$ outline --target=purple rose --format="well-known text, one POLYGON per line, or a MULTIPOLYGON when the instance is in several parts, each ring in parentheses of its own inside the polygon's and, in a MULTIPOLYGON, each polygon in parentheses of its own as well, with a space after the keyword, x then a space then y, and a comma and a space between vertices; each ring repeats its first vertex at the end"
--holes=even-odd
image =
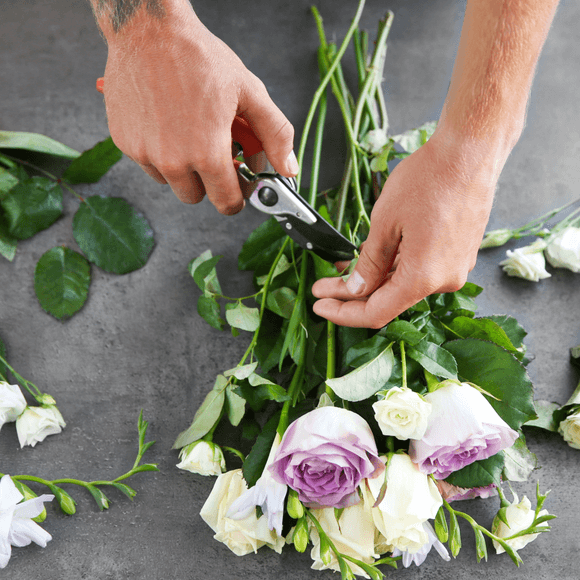
POLYGON ((409 454, 422 472, 429 474, 433 473, 437 479, 444 479, 454 472, 478 460, 485 459, 512 445, 518 437, 517 432, 509 427, 496 412, 484 396, 476 389, 466 383, 458 384, 453 381, 445 381, 444 386, 424 396, 433 405, 426 433, 422 440, 411 440, 409 454))
POLYGON ((316 508, 329 507, 343 508, 358 503, 359 499, 357 488, 362 479, 375 476, 385 468, 379 457, 373 435, 367 422, 356 413, 343 409, 329 406, 316 409, 293 422, 286 431, 272 463, 269 467, 274 479, 288 486, 298 492, 300 500, 308 507, 316 508))

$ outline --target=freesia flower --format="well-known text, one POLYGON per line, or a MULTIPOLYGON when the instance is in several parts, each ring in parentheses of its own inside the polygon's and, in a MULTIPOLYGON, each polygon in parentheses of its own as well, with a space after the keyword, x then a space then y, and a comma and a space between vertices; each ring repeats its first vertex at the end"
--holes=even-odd
POLYGON ((177 467, 190 472, 208 476, 213 475, 219 475, 226 470, 226 465, 223 453, 220 447, 212 442, 208 442, 203 440, 198 440, 184 447, 181 451, 179 456, 180 462, 177 467))
POLYGON ((42 547, 46 547, 48 541, 52 539, 50 534, 33 521, 32 518, 37 517, 43 510, 43 503, 52 500, 55 496, 47 494, 22 502, 24 496, 19 492, 9 475, 4 475, 0 480, 0 568, 6 567, 11 556, 11 546, 24 547, 33 542, 42 547))
POLYGON ((576 273, 580 273, 580 228, 576 227, 568 227, 561 231, 547 246, 545 250, 545 255, 549 263, 554 267, 566 268, 576 273))
POLYGON ((24 410, 26 407, 26 401, 18 385, 11 385, 5 381, 0 381, 0 430, 4 423, 15 421, 24 410))
POLYGON ((409 455, 423 473, 434 474, 437 479, 444 479, 454 472, 478 460, 485 459, 512 445, 519 434, 508 426, 479 391, 466 383, 459 384, 450 380, 442 383, 442 387, 426 395, 426 399, 433 405, 427 430, 422 440, 410 442, 409 455))
POLYGON ((567 418, 560 422, 558 430, 560 434, 568 444, 570 446, 576 449, 580 449, 580 409, 568 415, 567 418))
MULTIPOLYGON (((530 527, 534 520, 535 516, 535 510, 531 508, 531 503, 525 495, 520 502, 518 496, 514 493, 514 500, 512 504, 507 507, 505 514, 506 519, 509 525, 507 525, 496 516, 492 525, 492 533, 502 539, 507 538, 530 527)), ((516 551, 522 548, 535 539, 540 533, 536 533, 517 537, 510 540, 506 540, 507 544, 516 551)), ((505 552, 505 550, 497 541, 493 540, 493 544, 497 554, 505 552)), ((544 509, 539 512, 538 516, 548 515, 548 511, 544 509)), ((548 526, 548 522, 543 522, 537 527, 548 526)))
POLYGON ((272 464, 269 468, 275 480, 285 484, 298 492, 300 500, 309 508, 332 507, 343 508, 359 502, 357 488, 362 480, 377 474, 383 470, 384 466, 378 456, 376 445, 371 429, 365 420, 357 414, 342 408, 328 406, 315 409, 293 422, 285 432, 272 464))
POLYGON ((541 279, 548 278, 551 276, 545 269, 545 260, 543 251, 546 247, 546 243, 541 239, 537 239, 533 244, 512 250, 507 250, 506 254, 507 258, 500 263, 504 271, 509 275, 537 282, 541 279))
POLYGON ((409 388, 394 387, 387 391, 383 399, 379 400, 372 405, 376 420, 382 433, 387 436, 395 436, 398 440, 421 439, 427 429, 428 417, 431 411, 431 404, 420 395, 409 388))
POLYGON ((254 510, 256 506, 260 506, 264 515, 268 518, 268 526, 270 530, 276 530, 277 534, 281 536, 284 510, 284 502, 287 491, 287 486, 275 480, 270 472, 268 468, 272 462, 281 440, 279 434, 277 434, 261 477, 258 480, 254 486, 244 493, 232 503, 226 517, 238 520, 246 518, 254 510))
POLYGON ((57 407, 53 405, 41 406, 28 406, 16 421, 16 428, 19 441, 21 447, 28 445, 34 447, 38 442, 42 442, 47 436, 60 433, 66 425, 62 416, 57 407))
POLYGON ((442 504, 442 499, 436 485, 426 474, 422 473, 406 453, 396 453, 390 457, 385 477, 381 475, 366 480, 366 485, 361 486, 362 496, 367 504, 373 506, 384 491, 384 496, 377 507, 372 508, 372 515, 375 525, 388 545, 413 554, 428 542, 428 535, 423 526, 424 522, 435 517, 439 508, 442 504))
POLYGON ((227 517, 227 513, 232 503, 248 489, 242 475, 242 469, 237 469, 219 475, 212 490, 199 515, 215 532, 214 539, 222 542, 236 554, 240 556, 256 551, 265 544, 280 554, 285 542, 284 538, 269 529, 267 518, 263 515, 258 519, 254 509, 245 519, 235 520, 227 517))
POLYGON ((462 488, 450 484, 444 480, 437 480, 437 486, 443 498, 449 503, 457 501, 479 498, 488 498, 497 495, 498 493, 496 484, 491 484, 487 486, 468 488, 462 488))
POLYGON ((407 550, 403 551, 396 547, 392 552, 392 557, 402 556, 401 560, 404 567, 409 568, 413 562, 416 566, 420 566, 425 560, 431 549, 434 547, 441 557, 446 561, 450 561, 450 557, 448 552, 444 545, 439 540, 433 528, 429 522, 423 522, 423 528, 428 538, 427 542, 418 550, 412 553, 407 550))

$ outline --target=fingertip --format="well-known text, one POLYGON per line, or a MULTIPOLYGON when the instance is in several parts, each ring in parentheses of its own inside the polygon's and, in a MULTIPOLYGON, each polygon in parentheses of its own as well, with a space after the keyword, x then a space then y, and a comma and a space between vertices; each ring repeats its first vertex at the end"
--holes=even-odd
POLYGON ((286 167, 291 176, 296 176, 299 172, 300 168, 295 154, 293 149, 288 156, 286 160, 286 167))
POLYGON ((367 286, 365 280, 357 270, 354 270, 347 280, 346 285, 347 289, 351 295, 356 296, 364 296, 367 286))

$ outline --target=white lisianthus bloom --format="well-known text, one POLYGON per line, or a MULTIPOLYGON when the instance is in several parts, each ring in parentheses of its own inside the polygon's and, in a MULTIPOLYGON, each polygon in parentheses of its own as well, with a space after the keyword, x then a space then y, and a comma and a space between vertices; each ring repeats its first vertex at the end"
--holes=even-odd
POLYGON ((42 442, 47 436, 60 433, 66 425, 62 416, 57 407, 53 405, 43 406, 44 407, 36 406, 30 407, 29 405, 20 416, 16 419, 16 428, 19 441, 21 447, 28 445, 34 447, 38 442, 42 442))
POLYGON ((18 385, 11 385, 4 381, 0 381, 0 430, 4 423, 15 421, 18 417, 25 410, 27 403, 18 385))
POLYGON ((242 475, 242 469, 237 469, 219 475, 211 492, 200 512, 200 516, 215 532, 214 539, 222 542, 239 557, 256 551, 261 547, 266 545, 280 554, 285 542, 284 538, 269 529, 267 518, 263 515, 257 519, 255 510, 244 519, 236 520, 227 517, 227 513, 232 503, 248 489, 242 475))
POLYGON ((409 388, 394 387, 387 391, 383 399, 379 400, 372 405, 376 420, 382 433, 387 436, 395 436, 398 440, 420 439, 424 436, 428 423, 428 417, 431 411, 431 404, 420 395, 409 388))
POLYGON ((219 446, 207 441, 200 440, 192 443, 184 447, 180 452, 179 458, 181 461, 177 465, 178 468, 194 473, 207 476, 215 475, 219 475, 226 470, 226 465, 222 450, 219 446))
POLYGON ((549 263, 554 267, 566 268, 576 273, 580 273, 580 228, 576 227, 568 227, 561 231, 553 240, 549 242, 545 250, 545 255, 549 263))
POLYGON ((570 446, 576 449, 580 449, 580 410, 570 414, 567 418, 560 422, 558 430, 560 434, 568 444, 570 446))
POLYGON ((405 568, 408 568, 414 562, 416 566, 420 566, 425 560, 431 549, 434 547, 441 557, 446 561, 450 561, 450 557, 448 552, 444 545, 439 540, 433 528, 429 522, 423 522, 423 528, 428 538, 427 542, 417 551, 413 553, 395 548, 392 552, 392 557, 402 556, 402 563, 405 568))
MULTIPOLYGON (((531 503, 525 495, 520 502, 518 496, 514 493, 514 500, 512 504, 507 507, 505 514, 509 527, 496 516, 492 524, 492 533, 497 536, 503 539, 511 536, 526 529, 533 523, 535 515, 535 510, 531 508, 531 503)), ((507 541, 508 545, 515 550, 519 550, 535 539, 540 534, 536 533, 517 537, 507 541)), ((505 552, 504 548, 496 541, 492 541, 497 554, 505 552)), ((539 512, 539 516, 547 515, 548 511, 544 509, 539 512)), ((539 526, 548 526, 548 522, 542 522, 539 526)))
POLYGON ((371 511, 375 525, 383 537, 386 544, 413 554, 422 548, 429 540, 428 535, 423 526, 424 522, 435 517, 439 508, 442 504, 442 498, 434 482, 415 465, 407 454, 397 452, 391 456, 385 475, 366 480, 366 485, 361 486, 363 498, 367 504, 373 506, 384 490, 384 496, 378 507, 373 507, 371 511))
POLYGON ((4 475, 0 481, 0 568, 4 568, 8 564, 11 554, 11 546, 24 547, 33 542, 42 547, 46 547, 48 541, 52 539, 50 534, 33 521, 43 510, 43 503, 52 500, 55 496, 47 494, 22 502, 24 497, 18 490, 9 475, 4 475))
MULTIPOLYGON (((338 519, 334 508, 311 509, 311 513, 318 521, 324 531, 340 553, 350 556, 365 563, 372 564, 379 555, 375 551, 375 527, 371 511, 371 506, 364 499, 357 504, 343 509, 338 519)), ((311 555, 313 562, 312 568, 316 570, 330 569, 340 572, 340 567, 334 551, 330 550, 327 555, 330 559, 329 563, 324 563, 320 548, 320 538, 316 528, 312 523, 309 527, 311 540, 313 544, 311 555)), ((358 565, 348 562, 354 574, 370 578, 358 565)))
POLYGON ((551 276, 545 269, 545 260, 543 251, 546 247, 546 243, 541 239, 537 239, 533 244, 512 250, 507 250, 506 254, 507 258, 500 263, 504 271, 509 275, 537 282, 541 279, 548 278, 551 276))

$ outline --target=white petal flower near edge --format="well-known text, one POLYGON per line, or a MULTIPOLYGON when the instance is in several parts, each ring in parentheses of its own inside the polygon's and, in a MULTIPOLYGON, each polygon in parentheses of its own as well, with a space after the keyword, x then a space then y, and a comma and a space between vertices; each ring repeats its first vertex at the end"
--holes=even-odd
POLYGON ((202 439, 184 447, 179 454, 180 463, 176 465, 180 469, 206 476, 214 475, 218 476, 226 470, 226 464, 221 448, 212 442, 208 442, 202 439))
POLYGON ((580 228, 576 227, 568 227, 560 232, 548 245, 545 250, 545 255, 549 263, 554 267, 566 268, 576 273, 580 273, 580 228))
POLYGON ((507 250, 506 253, 507 258, 500 263, 506 273, 510 276, 518 277, 536 282, 542 279, 552 277, 545 269, 545 260, 543 251, 546 247, 546 243, 541 239, 537 239, 533 244, 512 250, 507 250))
POLYGON ((16 426, 19 442, 21 447, 28 445, 34 447, 38 442, 42 442, 47 436, 60 433, 66 425, 62 416, 57 407, 53 405, 27 407, 16 421, 16 426))
POLYGON ((11 385, 4 381, 0 381, 0 429, 4 423, 15 421, 21 414, 22 414, 26 407, 27 403, 18 385, 11 385))
POLYGON ((416 566, 420 566, 425 560, 431 549, 434 547, 441 557, 446 561, 450 561, 450 557, 448 552, 444 545, 439 540, 433 528, 429 522, 423 522, 423 528, 428 538, 428 540, 420 549, 413 553, 406 550, 402 551, 395 547, 392 553, 392 557, 402 556, 402 563, 405 568, 408 568, 414 562, 416 566))
POLYGON ((33 542, 42 547, 46 547, 48 541, 52 539, 51 535, 32 520, 42 512, 44 502, 53 500, 54 496, 47 494, 22 502, 23 496, 17 489, 9 475, 4 475, 0 481, 0 568, 4 568, 8 564, 11 554, 11 546, 24 547, 33 542))

